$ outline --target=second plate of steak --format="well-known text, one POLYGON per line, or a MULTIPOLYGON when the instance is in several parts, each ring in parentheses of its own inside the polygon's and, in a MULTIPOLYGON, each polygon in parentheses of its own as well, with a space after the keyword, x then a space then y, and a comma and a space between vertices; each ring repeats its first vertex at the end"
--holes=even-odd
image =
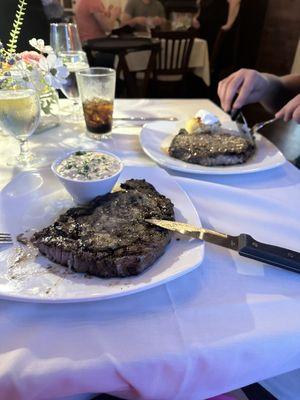
POLYGON ((98 197, 85 207, 72 208, 62 215, 51 225, 34 234, 31 241, 46 257, 55 262, 70 268, 78 272, 82 272, 104 278, 132 276, 139 274, 155 262, 157 258, 161 256, 170 240, 169 232, 152 226, 144 221, 148 218, 167 219, 174 220, 174 208, 172 203, 169 199, 157 192, 153 186, 144 180, 132 179, 121 184, 121 190, 104 196, 98 197))
MULTIPOLYGON (((183 158, 187 157, 185 140, 189 141, 191 138, 177 134, 182 126, 182 122, 159 121, 147 124, 142 128, 140 135, 140 143, 144 153, 161 166, 176 171, 196 175, 230 175, 254 173, 271 169, 276 168, 280 165, 283 165, 286 161, 282 153, 266 138, 258 133, 255 134, 255 148, 253 148, 253 143, 249 146, 243 147, 234 154, 230 151, 224 156, 211 157, 209 153, 207 157, 197 153, 193 157, 203 158, 209 165, 202 165, 197 163, 182 161, 181 157, 183 158), (170 155, 169 151, 170 146, 175 147, 171 151, 178 151, 180 158, 176 158, 170 155), (178 143, 176 141, 176 150, 174 138, 177 136, 178 143), (239 161, 247 159, 247 162, 241 163, 239 161), (240 163, 232 164, 231 161, 237 161, 240 163), (215 160, 219 163, 223 165, 216 165, 215 160), (225 161, 226 167, 223 166, 225 161)), ((232 136, 239 136, 239 132, 234 129, 234 124, 230 121, 225 121, 222 125, 224 131, 232 136)), ((206 140, 210 140, 213 135, 207 134, 206 140)), ((238 140, 242 139, 247 140, 247 138, 242 137, 238 137, 238 140)), ((225 142, 222 141, 222 147, 225 142)))
POLYGON ((240 164, 244 163, 255 153, 255 146, 248 140, 244 137, 222 133, 201 133, 189 134, 183 128, 173 139, 168 151, 170 156, 192 164, 197 164, 205 166, 222 166, 240 164))

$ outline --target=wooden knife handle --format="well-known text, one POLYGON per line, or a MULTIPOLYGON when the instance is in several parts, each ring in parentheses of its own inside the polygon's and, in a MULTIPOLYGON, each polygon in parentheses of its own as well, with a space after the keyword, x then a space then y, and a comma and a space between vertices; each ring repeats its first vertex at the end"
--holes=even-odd
POLYGON ((254 239, 249 235, 245 234, 241 234, 238 239, 238 251, 240 255, 249 258, 257 260, 261 262, 276 266, 277 267, 291 271, 300 273, 300 253, 287 249, 272 245, 259 242, 254 239))

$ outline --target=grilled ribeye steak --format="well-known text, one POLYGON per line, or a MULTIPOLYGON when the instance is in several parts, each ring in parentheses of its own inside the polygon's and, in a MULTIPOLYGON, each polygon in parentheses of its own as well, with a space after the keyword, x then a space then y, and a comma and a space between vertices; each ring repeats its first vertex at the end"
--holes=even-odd
POLYGON ((104 278, 132 276, 139 274, 151 265, 157 258, 161 256, 170 240, 169 232, 145 222, 146 218, 153 218, 174 220, 174 208, 170 200, 157 192, 153 186, 144 180, 137 180, 131 179, 121 185, 121 191, 110 193, 104 196, 99 196, 86 206, 69 209, 66 213, 60 216, 53 224, 34 234, 31 241, 46 257, 55 262, 71 268, 77 272, 82 272, 104 278))
POLYGON ((205 166, 232 165, 244 163, 255 153, 255 145, 245 138, 241 136, 230 135, 226 133, 200 133, 190 134, 182 128, 179 133, 174 137, 169 148, 169 155, 173 157, 189 163, 202 165, 205 166))

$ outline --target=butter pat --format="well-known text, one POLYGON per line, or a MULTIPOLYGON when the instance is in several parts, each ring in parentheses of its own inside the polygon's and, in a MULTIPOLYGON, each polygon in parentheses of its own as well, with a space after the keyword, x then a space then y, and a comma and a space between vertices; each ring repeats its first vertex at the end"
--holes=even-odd
POLYGON ((198 133, 198 130, 200 133, 200 127, 199 123, 198 118, 191 118, 186 122, 185 127, 186 131, 191 134, 194 133, 198 133))
POLYGON ((213 114, 205 110, 200 109, 195 115, 195 118, 197 118, 201 119, 202 124, 207 125, 221 124, 218 118, 213 114))
POLYGON ((186 122, 185 127, 186 131, 191 134, 208 132, 209 133, 214 133, 218 131, 220 127, 220 122, 218 118, 213 114, 205 110, 199 110, 195 115, 194 117, 190 119, 186 122))

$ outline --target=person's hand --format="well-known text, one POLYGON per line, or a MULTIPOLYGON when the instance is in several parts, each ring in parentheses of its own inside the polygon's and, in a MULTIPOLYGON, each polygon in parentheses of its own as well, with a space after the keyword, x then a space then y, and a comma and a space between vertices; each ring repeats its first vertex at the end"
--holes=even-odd
POLYGON ((231 29, 232 25, 233 24, 225 24, 220 28, 224 31, 229 31, 231 29))
POLYGON ((297 123, 300 124, 300 94, 299 94, 290 101, 280 110, 275 114, 275 118, 282 119, 286 122, 293 120, 297 123))
POLYGON ((192 25, 193 28, 198 29, 200 28, 200 24, 197 18, 195 18, 197 17, 193 18, 192 25))
POLYGON ((121 7, 116 6, 112 6, 112 8, 110 10, 110 15, 113 20, 115 20, 119 18, 120 18, 121 14, 121 7))
POLYGON ((134 19, 134 23, 137 25, 141 25, 146 26, 147 24, 147 18, 142 16, 138 16, 140 17, 135 17, 134 19))
POLYGON ((153 18, 152 19, 152 25, 154 26, 158 26, 162 25, 162 24, 164 20, 163 18, 156 16, 153 18))
POLYGON ((240 69, 240 70, 232 74, 220 82, 218 86, 218 93, 221 103, 222 108, 228 113, 231 109, 238 109, 247 104, 258 102, 262 100, 266 95, 269 89, 269 82, 266 76, 254 70, 246 69, 240 69), (236 96, 235 102, 233 101, 236 96))
POLYGON ((112 19, 115 20, 121 16, 121 7, 118 7, 111 4, 108 8, 106 12, 106 15, 107 17, 112 19))

